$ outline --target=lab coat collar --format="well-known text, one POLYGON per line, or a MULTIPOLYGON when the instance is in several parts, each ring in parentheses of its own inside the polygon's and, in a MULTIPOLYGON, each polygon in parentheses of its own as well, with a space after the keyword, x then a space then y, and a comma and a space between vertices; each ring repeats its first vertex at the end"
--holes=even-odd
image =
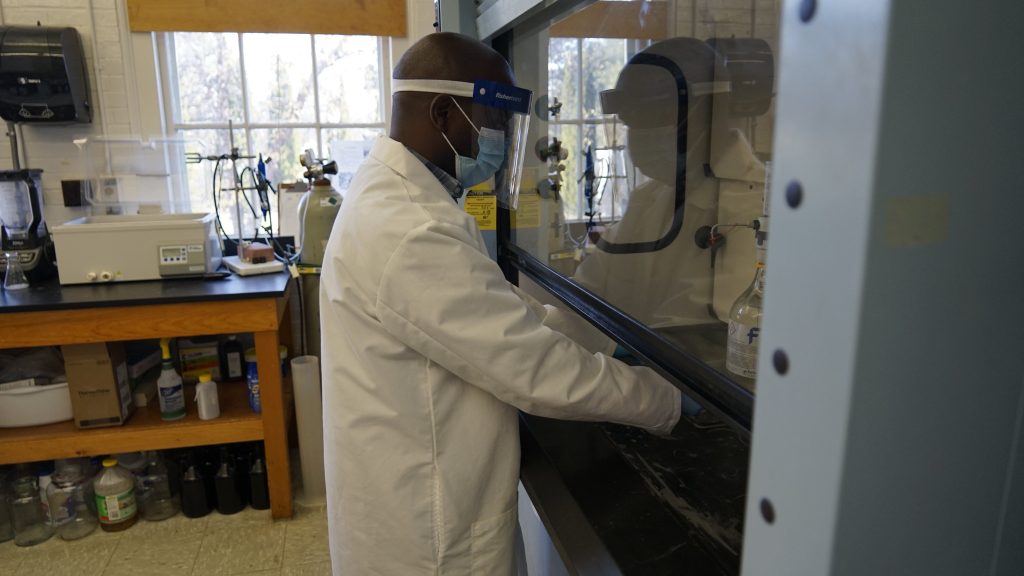
POLYGON ((412 154, 403 144, 384 135, 376 141, 370 152, 369 156, 389 167, 412 184, 411 189, 422 191, 426 198, 433 200, 445 200, 450 204, 452 199, 448 191, 423 163, 412 154))

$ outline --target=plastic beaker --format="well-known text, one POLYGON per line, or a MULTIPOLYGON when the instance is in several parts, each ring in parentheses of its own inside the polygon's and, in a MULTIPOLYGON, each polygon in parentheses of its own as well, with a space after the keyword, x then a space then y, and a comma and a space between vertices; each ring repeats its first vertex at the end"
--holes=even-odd
POLYGON ((5 255, 7 261, 4 282, 4 290, 21 290, 29 287, 29 283, 16 253, 8 252, 5 255))

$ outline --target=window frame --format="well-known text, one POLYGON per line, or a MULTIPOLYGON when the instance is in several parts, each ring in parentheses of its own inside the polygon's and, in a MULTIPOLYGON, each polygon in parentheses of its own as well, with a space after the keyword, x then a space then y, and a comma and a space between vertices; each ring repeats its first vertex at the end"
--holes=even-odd
MULTIPOLYGON (((242 118, 240 122, 195 123, 181 122, 180 115, 174 32, 158 32, 156 38, 161 100, 160 105, 167 134, 172 137, 181 137, 193 130, 227 130, 231 128, 244 134, 244 148, 239 152, 250 156, 262 151, 253 149, 252 130, 283 128, 294 129, 312 129, 316 132, 317 154, 321 157, 329 156, 328 143, 324 141, 324 131, 342 129, 375 129, 387 134, 391 110, 391 78, 388 52, 390 48, 389 38, 377 35, 377 63, 380 73, 379 92, 379 122, 341 123, 321 121, 320 98, 317 69, 317 36, 326 36, 312 33, 297 35, 310 37, 310 60, 313 66, 314 122, 254 122, 250 121, 249 98, 245 66, 243 32, 227 32, 235 35, 238 44, 241 90, 242 118)), ((193 190, 186 190, 185 194, 191 206, 193 190)))

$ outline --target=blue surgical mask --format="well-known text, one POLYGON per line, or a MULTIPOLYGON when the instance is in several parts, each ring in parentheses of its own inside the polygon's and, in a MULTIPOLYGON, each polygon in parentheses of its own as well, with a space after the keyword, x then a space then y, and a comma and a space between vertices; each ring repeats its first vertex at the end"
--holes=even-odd
POLYGON ((505 141, 504 132, 486 127, 477 128, 463 110, 456 100, 452 100, 478 134, 478 151, 476 157, 472 158, 460 155, 442 131, 442 136, 456 155, 455 176, 464 187, 468 188, 485 181, 492 177, 501 166, 505 158, 505 141))

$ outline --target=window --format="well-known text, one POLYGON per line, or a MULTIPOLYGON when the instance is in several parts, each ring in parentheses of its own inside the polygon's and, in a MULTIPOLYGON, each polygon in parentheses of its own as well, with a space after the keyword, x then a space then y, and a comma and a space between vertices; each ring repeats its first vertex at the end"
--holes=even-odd
POLYGON ((632 168, 625 153, 625 127, 612 116, 602 114, 600 92, 614 87, 618 74, 631 54, 637 51, 636 41, 601 38, 550 38, 549 43, 548 68, 548 95, 561 103, 560 115, 550 118, 548 136, 559 140, 569 151, 563 174, 563 185, 560 195, 563 202, 563 213, 567 221, 586 221, 588 210, 582 178, 585 168, 585 151, 592 146, 596 179, 593 184, 593 207, 595 223, 619 220, 628 200, 626 180, 633 180, 632 168))
MULTIPOLYGON (((367 143, 384 133, 386 77, 381 38, 365 36, 241 33, 178 33, 168 34, 167 76, 170 92, 167 104, 171 128, 176 134, 189 140, 188 150, 206 156, 230 153, 232 141, 242 155, 270 157, 266 174, 273 185, 300 180, 303 170, 297 158, 307 147, 322 157, 333 157, 332 148, 351 150, 351 142, 367 143)), ((192 211, 218 211, 224 227, 230 234, 236 234, 234 193, 225 190, 214 196, 214 163, 206 161, 188 166, 189 197, 192 211)), ((218 189, 231 189, 230 166, 220 165, 218 189)), ((252 211, 243 203, 243 231, 249 234, 252 211)), ((346 188, 350 172, 335 177, 336 188, 346 188)), ((256 165, 255 159, 239 164, 237 170, 256 165)), ((273 222, 278 222, 275 200, 271 199, 273 222)), ((341 171, 346 171, 346 164, 338 157, 341 171)))

